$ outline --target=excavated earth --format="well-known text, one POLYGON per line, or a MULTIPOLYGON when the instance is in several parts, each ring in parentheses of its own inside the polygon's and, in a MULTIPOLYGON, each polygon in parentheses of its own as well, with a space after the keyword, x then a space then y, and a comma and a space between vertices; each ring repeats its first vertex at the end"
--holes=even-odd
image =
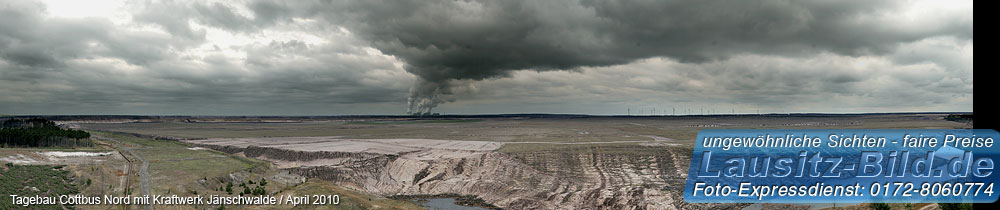
POLYGON ((280 167, 310 177, 328 180, 342 186, 385 196, 400 195, 427 195, 448 194, 475 195, 489 203, 507 209, 718 209, 741 208, 746 204, 695 204, 683 202, 681 198, 691 152, 689 148, 668 144, 605 144, 589 146, 578 146, 571 150, 556 149, 533 152, 504 153, 495 151, 505 143, 482 141, 463 141, 416 139, 342 139, 338 137, 282 137, 268 138, 211 139, 185 141, 199 146, 274 162, 280 167))

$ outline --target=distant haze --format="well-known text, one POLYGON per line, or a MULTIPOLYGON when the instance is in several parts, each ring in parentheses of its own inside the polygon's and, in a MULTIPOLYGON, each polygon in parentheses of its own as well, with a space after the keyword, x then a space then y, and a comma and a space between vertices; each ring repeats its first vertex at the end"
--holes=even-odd
POLYGON ((973 1, 793 1, 771 0, 723 1, 605 1, 601 0, 425 1, 130 1, 10 0, 0 4, 0 114, 274 115, 401 114, 439 112, 449 114, 509 113, 648 114, 698 114, 820 112, 828 113, 973 111, 973 1))

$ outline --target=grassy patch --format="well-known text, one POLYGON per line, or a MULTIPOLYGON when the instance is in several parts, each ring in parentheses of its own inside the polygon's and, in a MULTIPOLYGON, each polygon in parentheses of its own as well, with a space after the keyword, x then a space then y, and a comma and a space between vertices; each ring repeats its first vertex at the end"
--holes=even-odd
POLYGON ((0 197, 0 209, 63 209, 61 205, 34 205, 27 207, 14 205, 12 199, 9 195, 30 196, 41 196, 43 197, 76 194, 78 190, 69 175, 68 171, 61 169, 65 166, 31 165, 24 165, 4 164, 0 169, 0 192, 4 192, 8 194, 0 197))
POLYGON ((400 200, 422 200, 438 198, 451 198, 455 199, 456 204, 463 206, 467 206, 478 207, 489 209, 503 209, 489 203, 482 199, 477 196, 471 195, 461 195, 449 193, 450 194, 424 195, 394 195, 389 198, 400 200))
MULTIPOLYGON (((151 194, 181 194, 185 192, 178 192, 179 187, 190 192, 209 192, 217 187, 213 185, 209 186, 198 180, 217 177, 228 177, 229 173, 267 166, 266 162, 231 155, 212 150, 192 150, 190 145, 176 141, 166 140, 160 140, 138 137, 132 135, 115 133, 97 133, 114 140, 126 147, 131 147, 133 153, 148 162, 148 171, 150 182, 151 194)), ((141 162, 137 158, 135 166, 141 166, 141 162)), ((135 182, 138 190, 139 182, 135 182)), ((138 194, 139 190, 132 191, 138 194)))

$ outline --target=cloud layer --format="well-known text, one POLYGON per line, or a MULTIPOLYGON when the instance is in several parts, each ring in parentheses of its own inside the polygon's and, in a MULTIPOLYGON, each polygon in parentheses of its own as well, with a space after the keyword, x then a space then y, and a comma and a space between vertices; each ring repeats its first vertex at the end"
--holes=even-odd
POLYGON ((900 21, 913 5, 891 1, 795 2, 770 0, 727 2, 701 1, 601 1, 597 0, 529 1, 460 1, 442 0, 415 4, 393 4, 377 1, 364 1, 314 5, 319 15, 355 30, 383 52, 400 57, 408 64, 407 71, 422 78, 411 93, 411 108, 418 112, 427 112, 441 102, 438 96, 450 94, 450 81, 466 79, 480 80, 510 76, 511 72, 526 69, 544 71, 620 65, 652 57, 664 57, 687 63, 703 63, 730 59, 733 55, 750 54, 788 56, 827 53, 854 56, 878 56, 890 53, 900 44, 941 36, 972 40, 972 21, 956 11, 948 16, 922 16, 900 21), (929 20, 937 21, 937 25, 924 25, 929 20))
POLYGON ((14 0, 0 5, 0 62, 0 112, 11 114, 395 114, 405 111, 425 113, 442 104, 452 113, 556 112, 563 113, 620 114, 627 109, 692 109, 680 107, 715 107, 717 112, 763 110, 774 112, 972 111, 972 2, 883 1, 790 2, 786 1, 609 1, 587 0, 529 1, 444 1, 410 2, 362 1, 250 1, 246 2, 158 1, 94 2, 109 11, 99 14, 76 14, 63 3, 14 0))

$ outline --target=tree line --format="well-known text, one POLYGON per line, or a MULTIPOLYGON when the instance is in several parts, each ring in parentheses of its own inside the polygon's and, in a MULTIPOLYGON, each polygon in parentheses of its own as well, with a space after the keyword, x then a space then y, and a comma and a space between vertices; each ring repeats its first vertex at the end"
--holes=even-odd
POLYGON ((32 118, 28 119, 11 119, 3 121, 0 125, 0 146, 5 147, 39 147, 62 146, 91 146, 91 142, 87 140, 91 136, 87 132, 79 130, 65 129, 56 126, 54 122, 39 118, 32 118))

